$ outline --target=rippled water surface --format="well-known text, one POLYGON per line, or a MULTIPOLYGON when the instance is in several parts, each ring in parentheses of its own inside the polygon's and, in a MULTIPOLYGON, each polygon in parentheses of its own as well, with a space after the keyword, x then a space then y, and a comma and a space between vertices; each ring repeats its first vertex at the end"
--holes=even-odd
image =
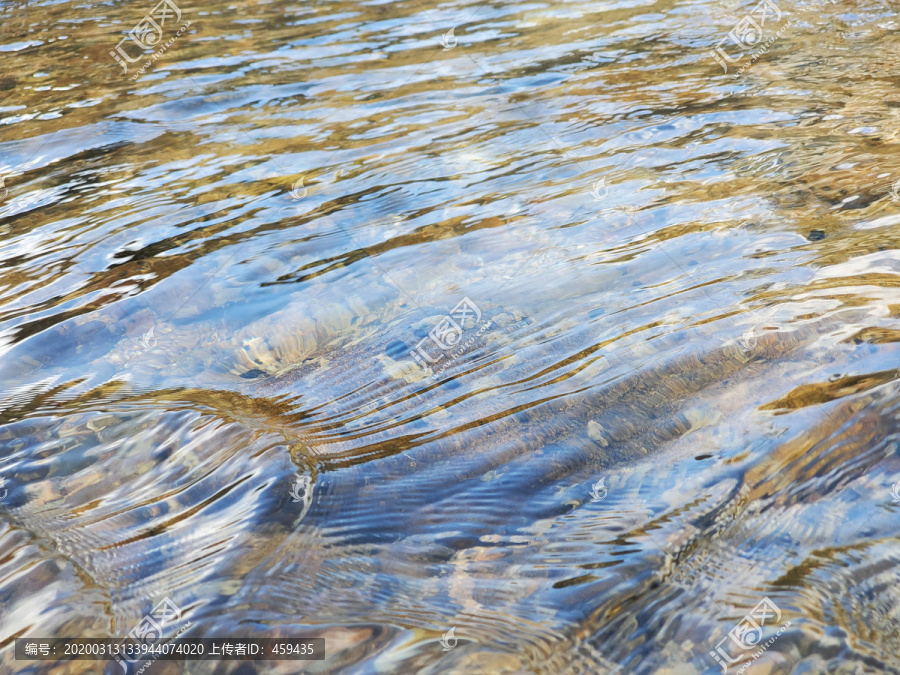
POLYGON ((181 4, 147 32, 129 32, 156 8, 148 2, 0 2, 0 519, 0 673, 121 673, 115 663, 14 660, 13 638, 124 636, 165 596, 181 607, 186 636, 325 637, 325 661, 154 663, 157 673, 715 673, 725 653, 731 673, 900 673, 900 155, 900 59, 895 4, 872 0, 778 0, 762 7, 723 0, 518 2, 334 1, 181 4), (759 621, 758 604, 779 610, 759 621))

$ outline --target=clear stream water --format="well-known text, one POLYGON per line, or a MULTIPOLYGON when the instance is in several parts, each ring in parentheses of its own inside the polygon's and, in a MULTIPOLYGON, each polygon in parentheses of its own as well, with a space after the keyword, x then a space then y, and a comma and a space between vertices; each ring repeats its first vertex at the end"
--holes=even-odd
POLYGON ((0 535, 0 673, 121 673, 116 663, 14 660, 14 637, 123 636, 165 596, 181 608, 185 637, 325 637, 327 658, 318 662, 155 662, 157 673, 707 673, 732 673, 900 673, 900 473, 898 409, 900 405, 900 60, 895 3, 877 0, 752 4, 657 0, 486 3, 475 1, 181 3, 152 25, 153 2, 0 2, 0 535))

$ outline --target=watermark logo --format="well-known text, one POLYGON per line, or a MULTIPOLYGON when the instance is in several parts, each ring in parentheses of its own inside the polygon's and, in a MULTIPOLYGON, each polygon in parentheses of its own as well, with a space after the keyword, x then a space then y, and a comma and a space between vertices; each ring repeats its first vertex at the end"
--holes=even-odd
MULTIPOLYGON (((463 332, 473 327, 481 320, 482 312, 473 301, 466 297, 430 331, 428 335, 419 342, 414 351, 409 352, 421 367, 426 368, 444 358, 445 353, 429 354, 423 346, 428 340, 443 353, 460 345, 463 332)), ((460 355, 474 341, 473 337, 465 344, 460 346, 452 355, 460 355)), ((476 335, 482 334, 493 322, 486 321, 476 335)))
MULTIPOLYGON (((738 22, 726 37, 722 38, 711 53, 714 59, 724 68, 724 72, 728 73, 728 64, 736 64, 746 55, 746 51, 759 45, 762 41, 764 32, 763 27, 766 23, 766 19, 774 17, 774 22, 781 21, 782 13, 779 7, 771 0, 762 0, 749 14, 742 18, 738 22), (722 46, 725 41, 730 39, 742 51, 736 56, 729 55, 722 46)), ((763 53, 762 51, 752 59, 751 63, 763 53)), ((771 38, 768 42, 769 47, 775 38, 771 38)))
POLYGON ((716 646, 715 651, 709 651, 710 655, 721 665, 724 674, 730 666, 745 657, 751 659, 737 672, 741 673, 763 654, 766 650, 790 625, 790 621, 786 622, 777 634, 764 643, 760 645, 763 635, 763 627, 780 622, 782 614, 777 605, 767 597, 761 601, 746 615, 742 618, 716 646), (756 652, 749 655, 742 653, 757 647, 761 648, 756 652))
MULTIPOLYGON (((898 180, 890 186, 890 193, 892 201, 896 202, 900 202, 900 180, 898 180)), ((4 195, 0 194, 0 199, 1 201, 4 195)), ((2 180, 0 180, 0 185, 2 185, 2 180)))
POLYGON ((163 33, 162 27, 170 16, 170 10, 175 12, 175 21, 181 21, 181 11, 172 0, 162 0, 133 27, 118 43, 115 51, 109 51, 110 55, 122 66, 126 73, 128 69, 127 63, 135 63, 141 59, 145 49, 151 49, 157 45, 162 37, 163 33), (139 49, 138 55, 133 59, 121 45, 127 40, 131 40, 139 49))
POLYGON ((141 346, 143 349, 143 351, 149 351, 153 349, 157 346, 157 340, 154 335, 154 327, 151 327, 148 331, 143 334, 141 338, 141 346))
MULTIPOLYGON (((181 617, 181 610, 170 598, 166 597, 155 606, 126 636, 131 639, 142 643, 161 638, 165 626, 180 621, 181 617)), ((115 660, 122 668, 124 673, 129 673, 129 666, 142 660, 141 650, 136 650, 137 654, 135 658, 129 659, 122 656, 116 656, 115 660)), ((135 672, 139 674, 145 670, 159 657, 156 655, 135 672)), ((191 623, 189 620, 178 632, 174 637, 178 636, 190 627, 191 623)), ((144 653, 153 653, 152 650, 144 653)))
POLYGON ((290 492, 293 502, 303 502, 307 500, 310 494, 311 480, 309 476, 304 474, 297 477, 290 492))
POLYGON ((7 482, 7 478, 0 477, 0 490, 2 490, 2 493, 0 493, 0 502, 4 501, 8 493, 8 489, 5 487, 7 482))
POLYGON ((290 194, 290 198, 294 201, 299 201, 306 197, 308 192, 304 185, 304 177, 300 177, 293 185, 290 194))
POLYGON ((608 490, 604 483, 605 479, 605 476, 600 478, 597 482, 592 485, 591 496, 591 502, 595 502, 602 501, 608 495, 608 490))
POLYGON ((740 347, 746 352, 752 351, 758 345, 758 335, 755 329, 751 328, 746 330, 737 341, 740 347))
POLYGON ((741 19, 735 26, 729 35, 735 43, 743 49, 748 49, 753 47, 761 40, 763 32, 762 27, 748 15, 741 19))
MULTIPOLYGON (((124 73, 128 73, 128 65, 138 63, 145 55, 145 50, 155 48, 160 45, 167 19, 170 25, 181 20, 181 10, 173 0, 162 0, 129 31, 109 53, 123 69, 124 73), (137 55, 132 56, 122 44, 131 45, 132 52, 137 55)), ((150 63, 155 62, 182 33, 192 24, 189 20, 185 25, 156 52, 152 55, 151 60, 131 79, 136 79, 146 68, 150 63)))
POLYGON ((606 183, 605 178, 601 178, 593 183, 591 193, 594 201, 599 202, 604 200, 608 195, 608 190, 606 187, 606 183))
POLYGON ((439 641, 442 646, 442 651, 449 651, 457 646, 458 639, 455 635, 455 627, 452 627, 448 632, 444 633, 442 639, 439 641))
POLYGON ((455 28, 452 28, 442 35, 440 42, 443 48, 443 52, 449 50, 453 48, 457 45, 457 39, 454 34, 455 28))
MULTIPOLYGON (((894 483, 890 492, 892 499, 893 503, 900 503, 900 480, 899 482, 894 483)), ((0 486, 2 486, 2 482, 0 482, 0 486)), ((2 498, 0 498, 0 501, 2 501, 2 498)))

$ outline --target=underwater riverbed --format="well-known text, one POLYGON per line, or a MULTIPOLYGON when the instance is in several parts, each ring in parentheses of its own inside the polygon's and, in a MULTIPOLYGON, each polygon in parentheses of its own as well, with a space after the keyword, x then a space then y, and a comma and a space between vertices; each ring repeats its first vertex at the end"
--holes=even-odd
POLYGON ((153 2, 0 1, 0 673, 122 673, 121 661, 16 658, 16 638, 120 638, 153 616, 162 637, 325 638, 324 659, 137 661, 126 669, 155 673, 900 673, 900 153, 900 90, 896 6, 881 0, 466 2, 153 2))

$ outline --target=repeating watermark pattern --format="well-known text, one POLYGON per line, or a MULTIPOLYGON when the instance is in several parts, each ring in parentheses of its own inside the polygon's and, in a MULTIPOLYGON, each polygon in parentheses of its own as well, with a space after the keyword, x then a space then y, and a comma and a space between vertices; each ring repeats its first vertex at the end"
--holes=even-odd
POLYGON ((304 185, 304 177, 301 176, 292 186, 292 189, 290 193, 290 197, 292 201, 299 201, 306 197, 308 192, 304 185))
POLYGON ((450 28, 447 32, 443 34, 441 38, 440 43, 443 48, 443 52, 449 50, 453 48, 457 45, 457 39, 454 34, 455 28, 450 28))
POLYGON ((179 37, 192 25, 192 21, 187 21, 177 32, 174 36, 169 39, 164 46, 157 50, 135 75, 130 78, 133 82, 139 77, 152 65, 165 54, 168 49, 175 41, 179 37))
POLYGON ((448 355, 449 357, 440 367, 436 369, 432 375, 432 379, 439 377, 449 366, 453 359, 460 357, 467 352, 476 341, 480 337, 494 324, 490 320, 483 323, 477 332, 468 338, 466 342, 462 344, 455 350, 448 355))
MULTIPOLYGON (((891 490, 890 494, 894 503, 900 503, 900 480, 899 482, 894 483, 891 490)), ((2 486, 2 483, 0 483, 0 486, 2 486)), ((2 501, 2 498, 0 498, 0 501, 2 501)))
MULTIPOLYGON (((155 48, 160 45, 166 23, 168 18, 170 24, 181 20, 181 10, 173 0, 160 0, 160 2, 130 30, 109 53, 122 68, 124 72, 128 73, 128 65, 138 63, 145 55, 145 50, 155 48), (122 43, 137 46, 137 56, 131 56, 125 48, 122 43)), ((154 54, 151 62, 157 59, 192 22, 189 21, 159 50, 154 54)), ((149 62, 140 70, 143 72, 149 62)))
POLYGON ((591 494, 591 502, 595 502, 602 501, 608 495, 608 490, 604 483, 605 479, 605 475, 592 485, 591 494))
MULTIPOLYGON (((409 352, 421 367, 427 369, 430 364, 435 364, 446 356, 446 352, 459 345, 464 331, 475 326, 481 319, 482 311, 466 296, 459 304, 430 331, 428 335, 419 342, 414 351, 409 352), (427 352, 423 346, 425 342, 429 340, 441 351, 433 356, 427 352)), ((455 351, 451 356, 461 355, 474 341, 474 336, 455 351)), ((480 335, 491 326, 493 322, 489 320, 482 325, 476 336, 480 335)), ((446 368, 446 363, 441 370, 435 373, 436 376, 446 368)))
POLYGON ((754 328, 749 328, 737 340, 738 345, 746 352, 752 351, 758 345, 758 331, 754 328))
POLYGON ((145 352, 150 351, 157 346, 157 340, 154 334, 154 327, 152 327, 142 335, 140 343, 142 348, 142 353, 145 352))
MULTIPOLYGON (((144 616, 140 622, 128 632, 127 637, 140 642, 161 638, 163 634, 163 628, 167 625, 181 621, 181 610, 169 597, 165 597, 162 601, 155 606, 148 615, 144 616)), ((129 666, 144 659, 140 654, 131 660, 120 655, 115 657, 116 662, 122 667, 124 673, 129 673, 129 666)), ((144 664, 136 671, 137 675, 143 672, 158 658, 154 656, 144 664)), ((191 626, 191 622, 189 621, 172 637, 178 637, 191 626)))
POLYGON ((155 326, 151 326, 150 329, 142 334, 135 345, 129 349, 129 354, 128 358, 129 362, 142 357, 152 351, 157 347, 158 341, 155 335, 155 326))
POLYGON ((728 64, 736 64, 747 55, 747 50, 756 49, 753 53, 750 61, 742 67, 740 71, 731 77, 738 77, 748 67, 767 51, 776 38, 781 35, 787 24, 780 29, 778 33, 762 44, 764 29, 767 17, 771 19, 769 10, 772 10, 775 24, 782 19, 782 13, 779 7, 771 0, 762 0, 751 12, 739 21, 726 37, 722 38, 711 53, 713 57, 724 69, 724 73, 728 73, 728 64), (737 56, 730 56, 721 45, 729 39, 739 48, 740 52, 737 56))
POLYGON ((290 489, 291 504, 299 504, 299 512, 294 521, 295 525, 305 518, 311 507, 313 502, 314 490, 315 485, 311 475, 298 472, 290 489))
POLYGON ((608 190, 606 187, 606 183, 605 178, 601 178, 592 184, 591 194, 594 201, 599 202, 604 201, 608 195, 608 190))
POLYGON ((459 639, 455 635, 455 626, 450 629, 450 630, 443 634, 443 638, 439 641, 442 646, 442 651, 449 651, 456 647, 459 639))
MULTIPOLYGON (((593 182, 589 191, 593 201, 598 203, 608 201, 609 191, 605 176, 593 182)), ((600 214, 620 212, 628 218, 639 210, 636 206, 626 204, 616 203, 601 209, 600 214)))
POLYGON ((311 494, 311 480, 310 476, 304 474, 298 476, 292 486, 290 493, 292 498, 292 502, 305 502, 311 494))
POLYGON ((749 659, 737 672, 742 673, 765 652, 768 648, 790 625, 790 621, 786 622, 775 635, 764 643, 760 645, 763 635, 763 628, 768 625, 780 623, 782 614, 777 605, 766 596, 746 615, 742 618, 716 646, 715 651, 709 651, 710 655, 721 665, 723 673, 727 671, 729 666, 742 659, 749 659), (743 652, 758 647, 757 651, 748 655, 743 652), (722 646, 727 640, 727 647, 722 646))

